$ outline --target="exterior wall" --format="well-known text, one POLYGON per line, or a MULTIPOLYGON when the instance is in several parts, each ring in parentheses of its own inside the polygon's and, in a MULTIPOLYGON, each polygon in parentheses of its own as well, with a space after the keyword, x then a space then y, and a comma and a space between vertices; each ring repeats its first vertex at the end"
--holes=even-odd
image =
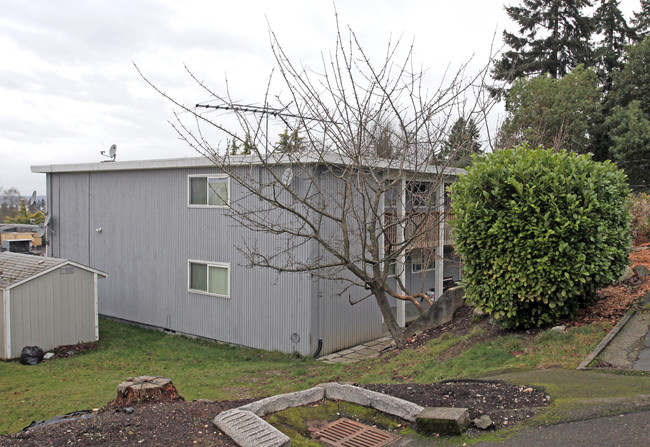
MULTIPOLYGON (((375 300, 372 296, 354 305, 350 305, 350 300, 355 303, 368 295, 368 291, 355 285, 341 293, 349 284, 348 282, 320 279, 316 295, 318 299, 318 325, 323 343, 322 355, 333 352, 367 341, 381 337, 382 333, 382 317, 375 300)), ((330 192, 333 197, 337 197, 340 186, 330 173, 323 172, 320 177, 320 186, 321 190, 330 192)), ((325 237, 340 238, 340 232, 336 225, 332 224, 324 226, 321 236, 325 237)), ((340 210, 329 209, 334 215, 340 210)), ((330 206, 337 207, 336 203, 332 200, 330 206)))
POLYGON ((89 209, 90 205, 89 198, 89 175, 85 173, 73 173, 60 176, 56 175, 51 177, 51 193, 48 197, 48 208, 51 214, 50 229, 47 236, 50 243, 49 250, 49 256, 58 257, 67 251, 74 252, 75 257, 70 259, 85 265, 91 265, 89 255, 89 209), (66 247, 63 251, 59 247, 66 247))
POLYGON ((10 358, 20 357, 22 347, 36 345, 47 351, 58 346, 96 341, 95 326, 94 273, 70 266, 65 266, 10 289, 10 303, 9 308, 11 343, 10 358))
POLYGON ((5 323, 6 319, 5 308, 5 290, 0 290, 0 358, 4 359, 8 359, 8 354, 6 351, 6 345, 5 330, 6 326, 5 323))
MULTIPOLYGON (((188 174, 218 174, 216 167, 98 171, 48 174, 49 206, 52 212, 49 255, 74 260, 108 273, 109 277, 99 283, 99 313, 109 316, 175 331, 257 348, 310 355, 317 349, 319 339, 323 341, 322 355, 382 336, 382 317, 372 296, 352 306, 348 300, 357 301, 368 294, 362 287, 353 287, 339 295, 345 284, 296 273, 278 275, 269 269, 251 270, 243 266, 246 261, 235 247, 242 242, 256 243, 261 249, 272 253, 278 249, 276 236, 246 230, 227 216, 227 208, 188 208, 188 174), (188 292, 188 259, 219 263, 230 263, 230 298, 225 298, 188 292)), ((336 180, 326 173, 321 176, 323 190, 336 191, 336 180)), ((296 256, 315 256, 316 242, 302 246, 296 256)), ((243 191, 231 182, 231 201, 242 199, 243 191)), ((332 225, 325 225, 322 232, 335 237, 337 229, 332 225)), ((434 275, 428 272, 424 291, 433 287, 434 275)), ((412 276, 408 265, 407 283, 419 280, 419 273, 412 276)))
MULTIPOLYGON (((242 228, 227 216, 225 208, 188 208, 188 174, 218 174, 216 168, 201 168, 49 174, 51 184, 51 208, 53 213, 52 256, 62 257, 86 264, 108 273, 108 279, 99 282, 99 312, 104 315, 222 341, 268 350, 297 351, 304 355, 311 354, 316 342, 311 337, 311 292, 313 284, 308 274, 284 274, 279 276, 267 269, 252 270, 242 266, 246 262, 235 246, 245 240, 271 251, 275 249, 273 238, 263 234, 254 234, 242 228), (188 259, 210 262, 230 262, 230 298, 225 298, 189 292, 188 287, 188 259)), ((242 191, 231 182, 231 200, 242 198, 242 191)), ((305 256, 309 256, 309 247, 305 247, 305 256)))

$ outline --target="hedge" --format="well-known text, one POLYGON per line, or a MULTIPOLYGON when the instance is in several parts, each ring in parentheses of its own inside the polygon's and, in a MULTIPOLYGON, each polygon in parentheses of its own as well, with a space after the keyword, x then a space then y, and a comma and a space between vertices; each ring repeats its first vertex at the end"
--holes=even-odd
POLYGON ((594 162, 587 156, 541 148, 531 149, 525 145, 509 150, 500 150, 483 157, 477 157, 467 172, 452 186, 453 234, 464 265, 463 278, 467 299, 479 309, 494 317, 503 328, 537 327, 555 323, 562 318, 574 316, 579 308, 594 301, 597 289, 614 283, 628 264, 630 242, 629 223, 626 201, 629 192, 625 175, 610 162, 594 162))

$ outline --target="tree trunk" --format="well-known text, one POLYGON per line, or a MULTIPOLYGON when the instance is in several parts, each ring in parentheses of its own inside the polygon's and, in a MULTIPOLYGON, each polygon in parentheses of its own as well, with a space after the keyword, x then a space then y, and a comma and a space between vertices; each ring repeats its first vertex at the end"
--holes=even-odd
POLYGON ((373 289, 374 296, 384 319, 384 321, 397 347, 403 347, 405 343, 404 329, 399 327, 392 312, 384 289, 382 287, 377 289, 373 289))

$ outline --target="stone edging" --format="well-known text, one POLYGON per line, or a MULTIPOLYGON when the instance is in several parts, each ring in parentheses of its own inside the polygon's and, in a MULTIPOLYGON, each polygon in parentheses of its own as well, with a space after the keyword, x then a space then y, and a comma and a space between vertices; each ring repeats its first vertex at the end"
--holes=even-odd
POLYGON ((327 383, 307 390, 273 396, 233 409, 221 413, 214 418, 213 423, 242 447, 288 447, 292 444, 288 437, 262 419, 265 415, 292 407, 307 405, 325 399, 340 400, 370 407, 375 409, 409 421, 414 422, 424 408, 412 402, 373 391, 350 385, 335 383, 327 383))
POLYGON ((627 313, 603 339, 596 347, 580 364, 580 365, 576 368, 580 370, 589 369, 588 365, 593 362, 596 357, 601 354, 604 349, 606 348, 616 335, 620 332, 630 319, 636 312, 636 310, 632 309, 627 312, 627 313))

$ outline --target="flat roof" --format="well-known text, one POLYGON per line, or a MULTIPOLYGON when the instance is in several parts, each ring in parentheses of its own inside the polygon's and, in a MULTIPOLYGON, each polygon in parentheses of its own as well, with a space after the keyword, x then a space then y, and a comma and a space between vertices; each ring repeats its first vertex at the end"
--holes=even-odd
POLYGON ((214 167, 214 162, 206 157, 191 157, 189 158, 155 159, 151 160, 116 161, 112 162, 107 161, 87 163, 67 164, 35 165, 31 166, 31 171, 35 173, 79 172, 108 171, 135 170, 164 169, 186 168, 199 167, 214 167))
MULTIPOLYGON (((105 161, 89 163, 37 165, 30 166, 33 173, 61 173, 117 171, 165 169, 200 168, 215 167, 214 161, 207 157, 187 157, 181 158, 123 161, 105 161)), ((316 164, 349 165, 346 157, 335 154, 331 154, 319 157, 307 155, 302 156, 298 159, 292 159, 281 154, 268 161, 274 164, 284 165, 295 164, 316 164)), ((443 167, 435 165, 427 165, 426 173, 455 176, 464 173, 464 169, 451 167, 443 167), (442 167, 444 172, 440 171, 442 167)), ((231 165, 257 165, 262 163, 256 155, 235 155, 228 158, 231 165)), ((394 169, 387 160, 378 159, 373 161, 378 168, 394 169)), ((420 167, 414 171, 426 172, 420 167)), ((407 172, 409 167, 405 167, 407 172)))

